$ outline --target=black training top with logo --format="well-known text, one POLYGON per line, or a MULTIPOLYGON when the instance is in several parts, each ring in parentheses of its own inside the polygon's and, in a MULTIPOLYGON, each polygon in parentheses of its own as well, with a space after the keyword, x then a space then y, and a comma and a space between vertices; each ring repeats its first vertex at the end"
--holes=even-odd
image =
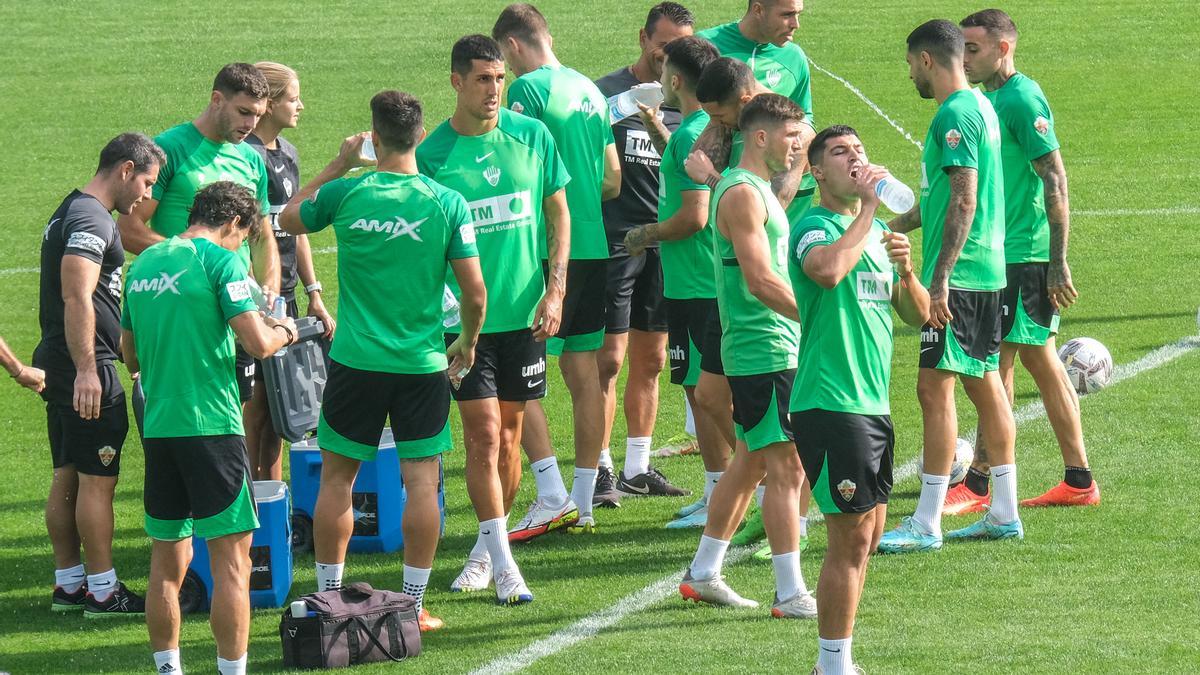
POLYGON ((92 196, 73 189, 54 213, 45 229, 41 251, 40 314, 41 340, 34 352, 33 362, 38 368, 73 371, 75 367, 66 343, 61 272, 64 255, 80 256, 101 266, 99 279, 92 296, 95 319, 94 351, 97 363, 119 360, 120 320, 119 306, 122 289, 122 269, 125 257, 119 232, 109 210, 92 196))
MULTIPOLYGON (((613 131, 622 169, 622 183, 620 195, 615 199, 603 202, 602 207, 605 228, 610 242, 621 242, 628 231, 637 226, 658 221, 659 171, 661 156, 654 147, 639 114, 633 115, 613 125, 613 131)), ((594 82, 606 98, 626 92, 640 83, 628 66, 606 75, 594 82)), ((662 106, 660 111, 664 125, 672 132, 678 127, 682 118, 678 110, 662 106)))
POLYGON ((280 229, 276 219, 299 188, 298 154, 295 147, 283 137, 277 137, 277 147, 273 149, 267 148, 257 136, 250 134, 245 142, 260 154, 267 166, 269 211, 271 223, 279 253, 281 274, 281 294, 289 301, 294 300, 294 290, 298 282, 298 272, 296 254, 296 240, 294 236, 280 229))

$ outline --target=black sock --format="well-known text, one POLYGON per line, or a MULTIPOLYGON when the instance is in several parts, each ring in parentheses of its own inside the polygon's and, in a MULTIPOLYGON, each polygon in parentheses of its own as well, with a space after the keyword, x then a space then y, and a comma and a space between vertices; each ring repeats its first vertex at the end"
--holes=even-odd
POLYGON ((1092 474, 1089 468, 1067 466, 1065 470, 1064 482, 1071 487, 1078 489, 1085 489, 1090 487, 1093 482, 1092 474))
POLYGON ((969 490, 975 494, 981 496, 985 496, 988 492, 989 474, 978 471, 975 467, 970 467, 964 482, 964 483, 969 490))

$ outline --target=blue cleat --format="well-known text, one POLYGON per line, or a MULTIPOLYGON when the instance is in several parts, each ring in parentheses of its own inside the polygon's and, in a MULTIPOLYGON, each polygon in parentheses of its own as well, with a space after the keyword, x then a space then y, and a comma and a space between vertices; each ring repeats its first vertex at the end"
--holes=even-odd
POLYGON ((667 523, 665 527, 668 529, 682 529, 698 527, 702 528, 706 526, 708 511, 706 505, 698 509, 692 511, 687 515, 667 523))
POLYGON ((1009 523, 1001 524, 993 518, 992 513, 988 510, 981 519, 973 524, 946 534, 947 539, 966 540, 986 540, 1023 539, 1024 535, 1023 526, 1019 518, 1009 523))
POLYGON ((912 517, 904 517, 896 528, 882 536, 878 548, 879 553, 906 553, 927 551, 940 549, 942 545, 942 538, 921 530, 912 517))
POLYGON ((679 509, 675 515, 676 518, 685 518, 698 511, 707 508, 707 501, 704 497, 679 509))

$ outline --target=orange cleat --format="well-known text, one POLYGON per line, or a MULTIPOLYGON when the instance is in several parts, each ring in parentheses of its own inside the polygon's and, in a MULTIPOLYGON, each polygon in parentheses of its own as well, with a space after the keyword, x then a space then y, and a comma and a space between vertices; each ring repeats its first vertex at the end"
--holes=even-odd
POLYGON ((1063 481, 1038 497, 1021 501, 1019 506, 1026 507, 1079 506, 1090 506, 1100 504, 1101 499, 1100 490, 1097 482, 1093 480, 1092 485, 1085 489, 1074 488, 1063 481))
POLYGON ((971 491, 963 482, 948 490, 941 512, 945 515, 961 515, 982 512, 990 506, 991 497, 989 488, 988 494, 980 496, 971 491))
POLYGON ((444 627, 444 621, 437 617, 432 616, 426 608, 422 607, 418 615, 418 625, 421 633, 436 631, 444 627))

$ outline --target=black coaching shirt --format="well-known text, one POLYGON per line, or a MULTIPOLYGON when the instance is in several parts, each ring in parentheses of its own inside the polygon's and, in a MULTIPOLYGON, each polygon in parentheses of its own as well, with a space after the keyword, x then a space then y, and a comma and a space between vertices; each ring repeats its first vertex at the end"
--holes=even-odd
POLYGON ((257 136, 250 134, 245 142, 260 154, 267 166, 268 184, 269 217, 279 254, 281 277, 281 295, 290 302, 294 300, 298 274, 295 237, 279 228, 277 221, 279 215, 299 188, 300 175, 296 147, 282 137, 277 137, 277 147, 273 149, 267 148, 257 136))

